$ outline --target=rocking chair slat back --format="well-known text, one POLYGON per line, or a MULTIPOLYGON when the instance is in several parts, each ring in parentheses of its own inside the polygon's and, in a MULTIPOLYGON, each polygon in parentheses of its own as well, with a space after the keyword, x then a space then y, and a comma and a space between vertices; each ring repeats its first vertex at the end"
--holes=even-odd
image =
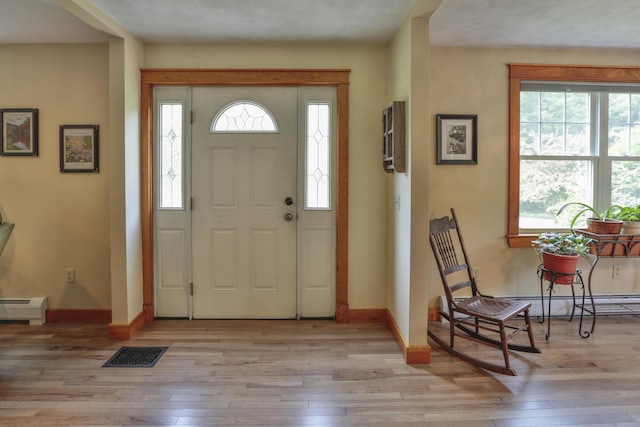
POLYGON ((464 282, 460 282, 453 285, 448 286, 449 289, 452 294, 459 290, 472 286, 470 281, 462 281, 464 282))
POLYGON ((450 230, 446 230, 438 233, 432 233, 433 238, 438 250, 438 251, 441 256, 444 268, 447 270, 456 267, 460 266, 457 259, 456 253, 451 236, 450 230))
POLYGON ((436 260, 449 304, 455 304, 453 298, 453 294, 466 288, 471 288, 471 294, 475 296, 477 292, 472 271, 469 267, 467 258, 463 244, 455 218, 444 217, 430 221, 430 241, 436 260), (455 233, 458 241, 457 246, 452 233, 455 233), (459 256, 459 252, 462 252, 463 256, 459 256), (465 262, 458 261, 463 259, 465 262))

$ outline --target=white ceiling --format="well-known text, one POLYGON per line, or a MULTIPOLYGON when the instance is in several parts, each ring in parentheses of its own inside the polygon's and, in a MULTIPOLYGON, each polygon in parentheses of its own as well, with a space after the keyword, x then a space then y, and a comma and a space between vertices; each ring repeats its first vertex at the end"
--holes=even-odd
MULTIPOLYGON (((121 26, 147 43, 188 43, 325 42, 384 43, 389 41, 414 4, 416 0, 89 0, 121 26)), ((640 49, 640 0, 444 0, 431 19, 431 44, 448 46, 554 47, 640 49)), ((103 34, 84 23, 56 4, 56 0, 0 0, 0 43, 54 43, 103 42, 107 40, 103 34)))
POLYGON ((387 42, 401 24, 416 0, 179 0, 91 0, 94 4, 104 11, 122 26, 146 42, 245 42, 249 41, 272 42, 336 42, 341 41, 364 42, 387 42))
POLYGON ((430 38, 432 44, 454 46, 487 46, 506 47, 515 46, 542 47, 609 48, 636 49, 640 48, 640 1, 636 0, 445 0, 432 17, 430 25, 430 38))

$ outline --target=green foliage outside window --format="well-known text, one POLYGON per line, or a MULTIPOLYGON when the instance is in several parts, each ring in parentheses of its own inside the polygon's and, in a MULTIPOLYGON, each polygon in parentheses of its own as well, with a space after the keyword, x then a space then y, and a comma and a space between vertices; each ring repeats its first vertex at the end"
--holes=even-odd
POLYGON ((568 219, 555 217, 560 207, 569 202, 579 201, 590 204, 634 206, 640 203, 640 102, 640 93, 605 93, 595 94, 576 91, 521 91, 520 102, 520 228, 568 227, 568 219), (599 128, 591 124, 591 117, 597 117, 601 102, 608 102, 608 114, 607 139, 605 144, 599 144, 599 128), (610 188, 610 194, 596 194, 596 187, 610 188))

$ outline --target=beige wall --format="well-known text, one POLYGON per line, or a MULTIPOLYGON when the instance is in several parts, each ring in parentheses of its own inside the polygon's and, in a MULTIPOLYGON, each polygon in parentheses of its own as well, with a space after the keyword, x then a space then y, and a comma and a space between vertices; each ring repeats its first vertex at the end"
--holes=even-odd
MULTIPOLYGON (((139 191, 138 124, 139 89, 128 68, 135 67, 137 47, 125 48, 126 42, 116 40, 107 45, 1 46, 0 55, 17 61, 27 72, 6 68, 1 71, 3 99, 12 99, 5 107, 40 107, 41 153, 37 158, 0 158, 0 175, 3 179, 0 207, 5 217, 16 222, 16 229, 0 261, 0 297, 48 295, 50 308, 113 308, 114 323, 128 323, 138 314, 141 303, 139 252, 139 191), (101 123, 101 172, 97 174, 59 174, 58 169, 58 127, 60 123, 101 123), (64 267, 75 267, 78 283, 70 286, 64 283, 64 267), (117 144, 108 145, 110 128, 117 144)), ((333 68, 351 69, 350 104, 350 232, 349 299, 351 308, 386 308, 386 241, 387 203, 386 176, 380 165, 380 112, 386 104, 386 48, 382 46, 290 46, 228 47, 212 46, 146 46, 144 67, 333 68)))
MULTIPOLYGON (((506 49, 431 47, 431 74, 430 121, 435 124, 435 114, 478 114, 478 165, 435 165, 435 160, 431 160, 429 198, 431 218, 447 215, 449 207, 455 207, 473 265, 480 268, 480 284, 485 292, 501 295, 538 295, 539 283, 535 273, 539 260, 531 248, 509 248, 506 241, 508 165, 508 63, 608 65, 640 66, 640 56, 637 51, 619 51, 506 49)), ((635 261, 615 261, 623 265, 622 280, 611 280, 611 260, 601 260, 594 273, 594 293, 640 292, 640 276, 635 261)), ((430 276, 432 305, 434 296, 442 294, 439 277, 432 266, 430 276)), ((435 125, 431 137, 431 152, 435 152, 435 125)))
POLYGON ((109 200, 109 183, 108 46, 104 44, 80 44, 76 45, 0 45, 0 108, 39 108, 39 157, 0 157, 0 209, 5 218, 16 223, 15 229, 0 259, 0 297, 48 296, 50 308, 110 309, 109 200), (59 173, 59 128, 61 124, 100 124, 100 173, 59 173), (65 267, 75 267, 76 284, 65 284, 65 267))
POLYGON ((144 68, 302 68, 351 69, 350 81, 349 190, 349 296, 350 308, 386 308, 387 204, 387 178, 381 166, 381 129, 380 114, 386 104, 387 84, 386 46, 373 45, 267 45, 235 46, 199 45, 194 46, 176 45, 147 45, 145 49, 144 68))
MULTIPOLYGON (((427 297, 431 304, 441 292, 439 279, 432 267, 432 256, 426 246, 416 249, 411 243, 423 238, 419 221, 409 228, 408 222, 447 214, 450 206, 457 209, 474 265, 481 268, 480 282, 487 292, 502 295, 531 295, 539 292, 535 269, 539 261, 529 248, 511 249, 506 245, 508 104, 507 63, 557 63, 603 65, 640 65, 637 52, 432 47, 427 54, 417 41, 425 39, 425 25, 403 27, 391 46, 332 45, 204 46, 151 45, 143 48, 135 42, 129 47, 111 42, 111 56, 109 45, 0 45, 0 60, 7 65, 0 70, 0 108, 38 108, 40 112, 40 155, 36 157, 0 157, 0 209, 4 217, 16 222, 16 228, 0 260, 0 297, 48 296, 51 308, 97 309, 114 307, 115 323, 128 323, 138 313, 141 302, 139 235, 138 110, 137 64, 144 63, 144 67, 269 68, 351 68, 350 107, 350 138, 349 299, 351 308, 390 308, 407 337, 423 332, 412 332, 415 324, 423 327, 425 322, 415 321, 416 301, 427 297), (382 171, 380 155, 380 111, 392 100, 410 101, 418 92, 422 103, 428 98, 428 107, 407 116, 410 129, 429 133, 417 139, 428 152, 420 151, 421 160, 409 159, 409 173, 389 175, 382 171), (435 117, 436 113, 479 114, 478 166, 434 165, 435 117), (63 174, 59 172, 58 126, 62 124, 100 124, 100 174, 63 174), (430 263, 428 294, 416 287, 422 273, 411 266, 422 260, 430 263), (64 284, 64 268, 75 267, 77 284, 64 284), (419 86, 420 68, 428 63, 428 88, 419 86), (392 209, 396 194, 401 196, 401 210, 392 209), (414 123, 425 114, 429 122, 420 128, 414 123), (114 96, 108 84, 124 89, 114 96), (111 256, 122 249, 127 253, 112 261, 111 256), (411 168, 421 168, 414 183, 411 168), (112 147, 109 141, 120 141, 121 147, 112 147), (416 191, 416 182, 424 188, 416 191)), ((609 280, 611 262, 602 259, 595 276, 596 292, 640 292, 640 279, 633 262, 623 262, 622 280, 609 280)))

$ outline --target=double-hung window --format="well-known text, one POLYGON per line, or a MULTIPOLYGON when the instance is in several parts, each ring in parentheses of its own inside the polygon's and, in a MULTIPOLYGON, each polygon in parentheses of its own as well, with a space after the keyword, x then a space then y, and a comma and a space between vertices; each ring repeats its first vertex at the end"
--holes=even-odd
POLYGON ((588 204, 601 211, 614 204, 634 206, 640 203, 640 68, 586 67, 521 65, 510 65, 510 164, 508 237, 510 246, 527 246, 534 235, 541 231, 568 229, 572 215, 556 215, 557 210, 566 203, 576 201, 588 204))

